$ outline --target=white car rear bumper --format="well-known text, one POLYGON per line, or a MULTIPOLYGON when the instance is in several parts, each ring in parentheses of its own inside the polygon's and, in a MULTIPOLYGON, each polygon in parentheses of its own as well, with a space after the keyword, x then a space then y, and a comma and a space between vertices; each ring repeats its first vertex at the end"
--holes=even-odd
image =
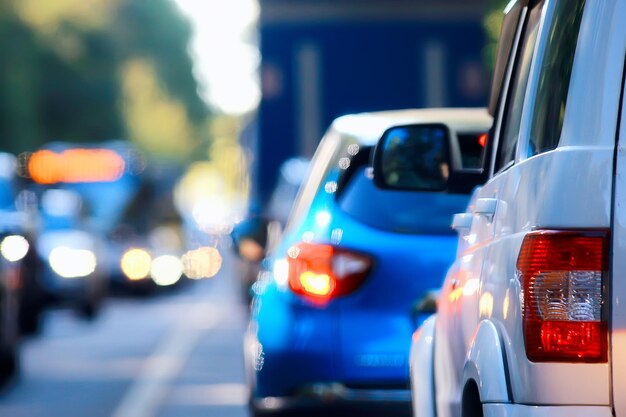
POLYGON ((531 406, 515 404, 485 404, 483 407, 484 417, 612 417, 612 412, 610 407, 606 406, 531 406))

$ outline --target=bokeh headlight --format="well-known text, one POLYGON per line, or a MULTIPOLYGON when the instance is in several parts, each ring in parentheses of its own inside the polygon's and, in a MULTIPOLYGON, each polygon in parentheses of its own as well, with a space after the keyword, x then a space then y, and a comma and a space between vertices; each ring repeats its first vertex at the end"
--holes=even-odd
POLYGON ((16 262, 24 258, 28 252, 29 248, 29 244, 27 240, 22 236, 18 235, 11 235, 5 237, 0 244, 0 252, 5 259, 11 262, 16 262))
POLYGON ((55 248, 50 252, 49 259, 49 263, 54 272, 64 278, 78 278, 87 276, 94 272, 96 268, 96 255, 90 250, 77 249, 61 246, 55 248))
POLYGON ((148 252, 142 249, 134 248, 125 252, 121 259, 120 264, 123 273, 129 280, 134 281, 147 278, 151 271, 152 257, 148 252))
POLYGON ((218 250, 212 247, 202 247, 198 249, 189 251, 182 257, 183 269, 186 276, 192 279, 210 278, 216 275, 219 271, 222 265, 222 258, 218 250))
POLYGON ((152 263, 150 275, 156 284, 162 286, 167 286, 172 285, 179 281, 183 273, 183 266, 181 261, 177 256, 169 255, 163 255, 154 259, 152 263))

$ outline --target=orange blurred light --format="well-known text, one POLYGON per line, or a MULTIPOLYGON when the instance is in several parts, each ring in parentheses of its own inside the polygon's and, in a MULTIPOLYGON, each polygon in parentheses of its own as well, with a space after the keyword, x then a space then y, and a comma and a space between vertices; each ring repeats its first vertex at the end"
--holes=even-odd
POLYGON ((41 150, 32 154, 28 161, 28 172, 33 181, 42 184, 69 183, 96 182, 111 182, 120 179, 125 171, 125 160, 114 151, 105 149, 77 149, 69 149, 59 153, 48 150, 41 150))
POLYGON ((259 262, 264 258, 265 252, 264 248, 258 243, 252 239, 248 238, 245 238, 240 241, 239 248, 239 253, 241 257, 245 260, 252 262, 259 262))
POLYGON ((310 294, 318 296, 326 296, 330 295, 333 290, 334 282, 328 274, 317 274, 313 272, 309 271, 305 271, 300 275, 299 279, 302 286, 305 291, 310 294))
POLYGON ((451 291, 448 295, 449 301, 452 303, 458 301, 463 294, 463 288, 461 287, 462 288, 457 288, 451 291))

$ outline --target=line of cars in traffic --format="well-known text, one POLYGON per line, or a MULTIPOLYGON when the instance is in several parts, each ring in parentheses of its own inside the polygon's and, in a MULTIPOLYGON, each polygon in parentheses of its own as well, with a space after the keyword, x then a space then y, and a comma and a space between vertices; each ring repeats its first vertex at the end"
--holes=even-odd
POLYGON ((110 142, 86 147, 78 147, 65 143, 54 143, 41 150, 18 158, 9 154, 0 154, 0 382, 8 382, 18 369, 20 339, 40 331, 43 311, 52 306, 69 306, 84 318, 91 319, 96 316, 104 298, 111 289, 147 292, 161 286, 171 286, 184 279, 183 248, 179 219, 173 206, 163 194, 171 191, 171 187, 158 188, 144 171, 145 163, 128 143, 110 142))
POLYGON ((298 415, 302 408, 330 408, 347 404, 410 404, 415 417, 552 416, 626 416, 626 335, 626 280, 626 238, 624 162, 625 120, 626 2, 619 0, 512 0, 505 9, 488 113, 480 110, 418 110, 344 116, 335 121, 321 142, 279 244, 269 250, 255 285, 244 352, 253 415, 298 415))

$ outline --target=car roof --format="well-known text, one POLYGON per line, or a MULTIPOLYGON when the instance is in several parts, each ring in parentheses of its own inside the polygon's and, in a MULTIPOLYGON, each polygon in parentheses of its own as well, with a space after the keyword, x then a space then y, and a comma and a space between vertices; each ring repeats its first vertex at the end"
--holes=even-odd
POLYGON ((464 132, 485 131, 491 127, 492 119, 486 108, 433 108, 429 109, 411 109, 375 112, 345 115, 336 119, 331 126, 331 130, 342 135, 356 137, 360 144, 367 146, 374 146, 385 131, 391 127, 419 123, 443 123, 456 131, 464 132))

